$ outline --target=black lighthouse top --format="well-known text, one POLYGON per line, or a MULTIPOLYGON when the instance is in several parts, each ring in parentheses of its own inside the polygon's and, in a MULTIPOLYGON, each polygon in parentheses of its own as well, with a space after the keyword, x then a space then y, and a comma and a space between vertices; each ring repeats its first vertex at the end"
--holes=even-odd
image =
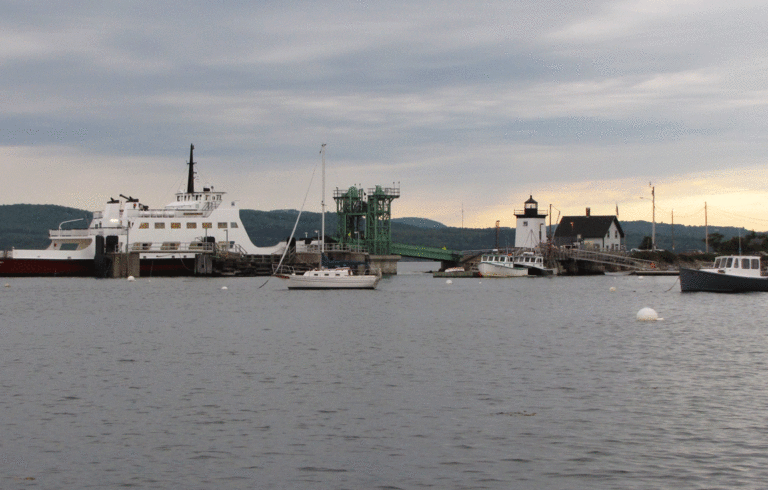
POLYGON ((538 203, 533 199, 532 194, 525 203, 523 211, 515 210, 515 216, 519 218, 527 217, 528 218, 543 218, 547 216, 546 212, 539 213, 538 208, 538 203))

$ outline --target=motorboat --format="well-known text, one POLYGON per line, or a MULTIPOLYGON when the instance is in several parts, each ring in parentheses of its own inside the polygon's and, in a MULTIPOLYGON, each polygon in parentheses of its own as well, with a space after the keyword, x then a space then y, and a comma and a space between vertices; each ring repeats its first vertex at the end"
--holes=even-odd
POLYGON ((761 271, 761 262, 759 256, 730 255, 717 257, 712 268, 695 269, 680 267, 679 276, 681 291, 686 292, 704 291, 713 292, 726 292, 730 293, 760 291, 768 291, 768 277, 763 275, 761 271))
POLYGON ((529 275, 538 275, 542 276, 554 274, 554 270, 545 267, 543 255, 532 252, 526 251, 521 254, 515 255, 513 257, 513 263, 517 266, 522 267, 527 269, 529 275))
POLYGON ((483 277, 520 277, 529 275, 529 268, 519 265, 515 263, 514 256, 509 254, 494 253, 483 254, 477 267, 479 274, 483 277))

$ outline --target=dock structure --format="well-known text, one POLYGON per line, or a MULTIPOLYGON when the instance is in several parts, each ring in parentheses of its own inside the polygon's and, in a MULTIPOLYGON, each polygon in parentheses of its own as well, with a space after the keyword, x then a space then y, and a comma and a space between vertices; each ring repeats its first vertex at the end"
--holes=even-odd
POLYGON ((545 255, 559 264, 561 268, 570 273, 576 274, 581 273, 599 273, 604 271, 605 266, 632 271, 652 271, 656 270, 656 265, 653 261, 634 258, 622 252, 616 252, 594 251, 579 249, 571 249, 553 247, 546 251, 545 255))

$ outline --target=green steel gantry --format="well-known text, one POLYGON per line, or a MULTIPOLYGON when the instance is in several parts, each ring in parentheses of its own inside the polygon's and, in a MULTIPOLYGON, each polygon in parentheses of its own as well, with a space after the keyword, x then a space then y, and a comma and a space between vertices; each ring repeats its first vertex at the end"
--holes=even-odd
POLYGON ((334 192, 334 198, 336 202, 338 221, 337 240, 342 244, 354 248, 365 248, 370 254, 379 255, 389 255, 391 251, 391 201, 401 196, 399 187, 390 187, 384 188, 378 185, 367 191, 367 196, 362 188, 352 187, 345 191, 337 188, 334 192))
POLYGON ((364 192, 362 188, 352 186, 345 191, 337 188, 334 192, 338 218, 337 239, 339 243, 351 249, 363 250, 374 255, 397 255, 436 260, 458 262, 463 258, 461 252, 439 248, 391 243, 391 201, 401 196, 399 187, 383 187, 377 186, 364 192))

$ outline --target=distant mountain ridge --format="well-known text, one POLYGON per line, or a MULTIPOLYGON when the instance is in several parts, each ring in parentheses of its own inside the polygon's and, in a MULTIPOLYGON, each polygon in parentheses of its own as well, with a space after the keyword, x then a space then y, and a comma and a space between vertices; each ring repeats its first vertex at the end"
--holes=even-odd
MULTIPOLYGON (((19 248, 42 249, 48 246, 48 230, 57 228, 61 222, 78 219, 83 220, 64 224, 64 228, 83 228, 92 218, 92 212, 56 205, 15 204, 11 205, 0 205, 0 250, 19 248)), ((391 219, 392 237, 394 242, 407 244, 440 247, 456 250, 477 250, 497 247, 505 248, 514 246, 515 230, 506 226, 499 229, 497 238, 496 228, 463 228, 451 227, 427 218, 406 217, 391 219)), ((275 210, 271 211, 241 210, 241 219, 254 244, 258 246, 269 246, 289 238, 299 210, 275 210)), ((675 251, 704 250, 704 226, 674 225, 675 251)), ((621 223, 628 249, 638 248, 643 237, 651 235, 652 223, 644 221, 626 221, 621 223)), ((321 223, 320 213, 304 212, 296 231, 296 239, 313 236, 319 232, 321 223)), ((656 240, 658 248, 672 250, 672 226, 667 223, 656 223, 656 240)), ((709 234, 720 233, 727 239, 748 233, 745 228, 722 226, 709 226, 709 234)), ((336 213, 326 213, 326 228, 331 236, 335 233, 337 220, 336 213)))
POLYGON ((441 223, 440 222, 425 218, 413 217, 405 217, 403 218, 394 218, 390 221, 393 223, 398 223, 416 227, 419 228, 424 228, 439 229, 448 228, 448 226, 441 223))

